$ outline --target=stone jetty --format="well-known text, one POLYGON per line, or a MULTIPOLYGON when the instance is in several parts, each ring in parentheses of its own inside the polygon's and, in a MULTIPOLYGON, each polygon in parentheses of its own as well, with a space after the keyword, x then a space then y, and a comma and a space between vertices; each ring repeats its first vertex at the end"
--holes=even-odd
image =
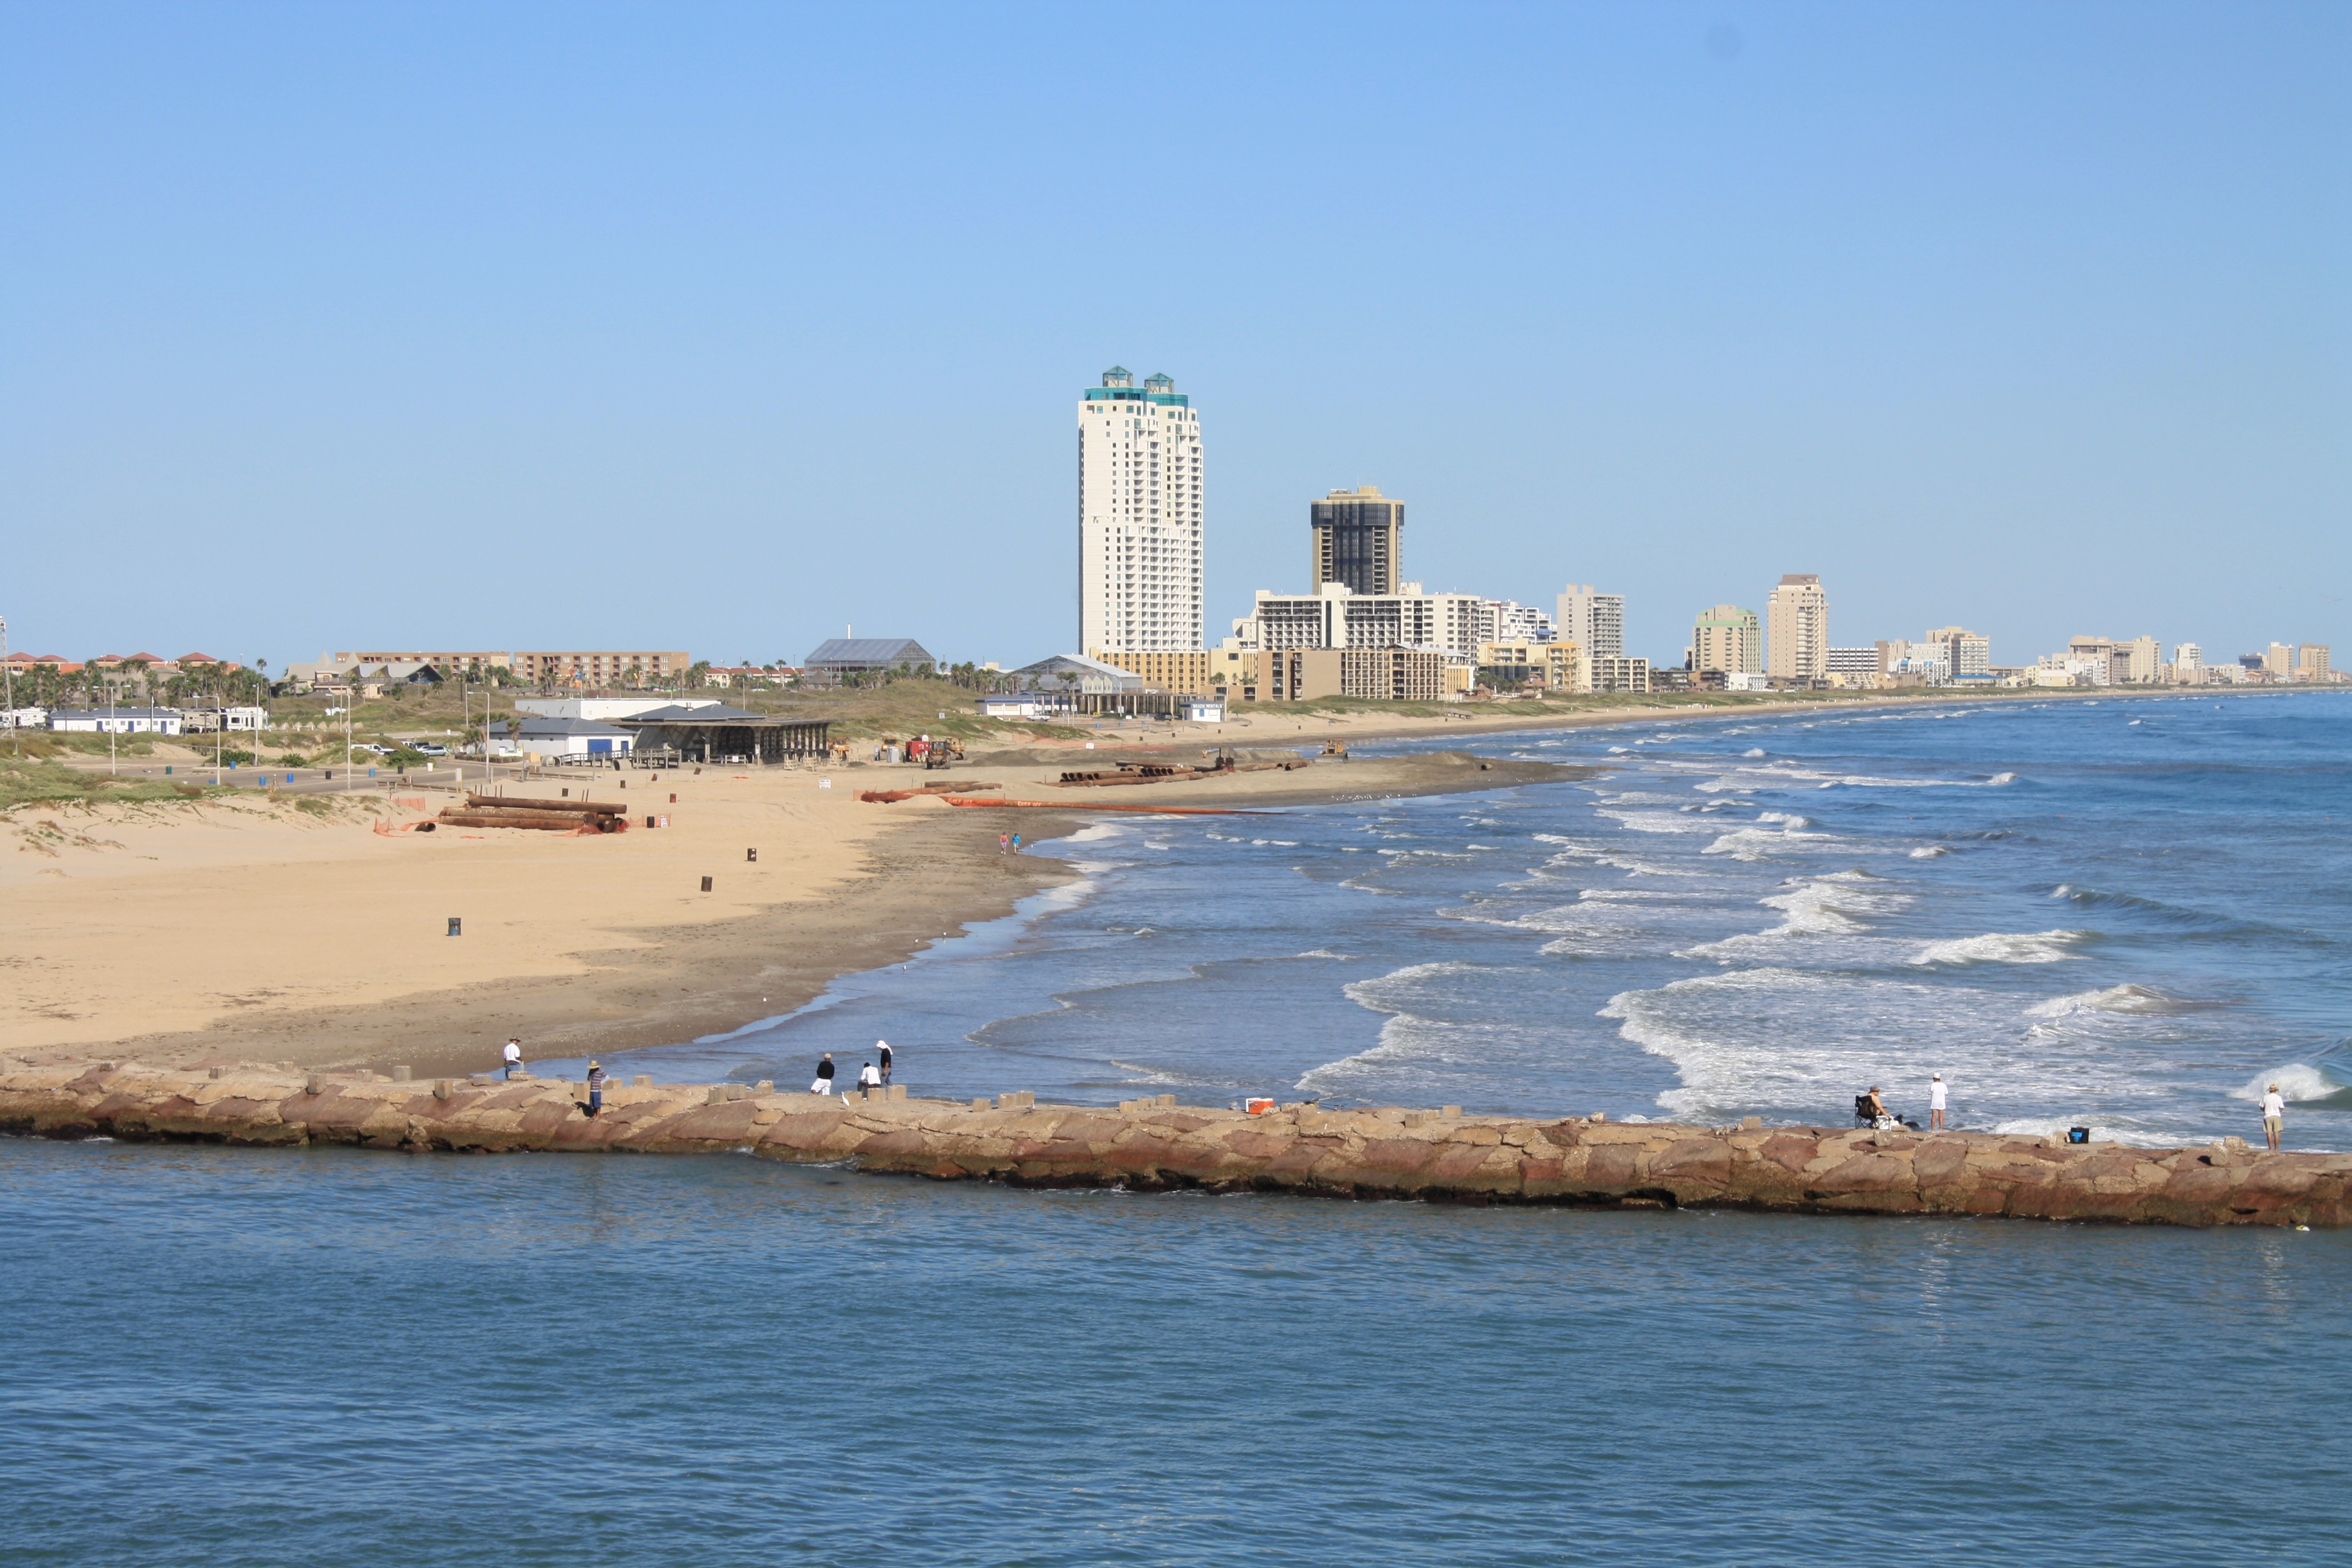
POLYGON ((409 1080, 365 1073, 308 1073, 241 1062, 165 1069, 128 1063, 0 1063, 0 1131, 22 1134, 281 1146, 342 1144, 413 1152, 739 1152, 945 1180, 982 1179, 1030 1185, 1277 1192, 1329 1196, 1641 1208, 1698 1206, 1818 1214, 1942 1215, 2181 1225, 2342 1226, 2352 1220, 2352 1154, 2254 1152, 2235 1139, 2197 1148, 2157 1149, 1971 1132, 1916 1133, 1755 1125, 1714 1128, 1568 1118, 1512 1118, 1395 1109, 1328 1110, 1304 1104, 1255 1114, 1151 1100, 1113 1109, 1043 1105, 1018 1092, 971 1102, 906 1098, 906 1090, 840 1100, 743 1086, 608 1085, 602 1116, 584 1115, 585 1086, 548 1081, 409 1080))

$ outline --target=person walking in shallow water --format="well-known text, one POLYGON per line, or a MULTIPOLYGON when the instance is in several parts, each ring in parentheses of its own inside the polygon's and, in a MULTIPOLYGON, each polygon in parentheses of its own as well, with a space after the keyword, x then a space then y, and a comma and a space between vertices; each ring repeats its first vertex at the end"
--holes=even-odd
POLYGON ((2282 1147, 2284 1104, 2279 1084, 2272 1081, 2262 1101, 2262 1113, 2267 1149, 2278 1152, 2282 1147))
POLYGON ((830 1053, 825 1053, 817 1067, 815 1078, 812 1084, 810 1093, 828 1096, 831 1092, 835 1073, 835 1067, 830 1053))
POLYGON ((1943 1130, 1946 1126, 1948 1087, 1938 1073, 1931 1076, 1929 1091, 1930 1130, 1943 1130))

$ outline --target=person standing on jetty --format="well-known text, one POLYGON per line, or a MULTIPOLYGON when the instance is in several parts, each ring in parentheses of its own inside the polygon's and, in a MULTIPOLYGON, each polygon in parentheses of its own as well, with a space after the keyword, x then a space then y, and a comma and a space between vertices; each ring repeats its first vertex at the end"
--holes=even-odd
POLYGON ((502 1068, 504 1079, 510 1081, 518 1070, 523 1068, 523 1058, 519 1037, 511 1037, 502 1049, 502 1068))
POLYGON ((1929 1089, 1930 1131, 1945 1130, 1948 1095, 1948 1087, 1938 1073, 1931 1076, 1929 1089))
POLYGON ((831 1092, 835 1073, 835 1068, 831 1053, 824 1053, 817 1068, 815 1079, 812 1082, 810 1093, 828 1096, 831 1092))
POLYGON ((880 1082, 886 1086, 891 1081, 894 1063, 893 1052, 887 1041, 877 1039, 877 1047, 880 1082))
POLYGON ((2262 1113, 2267 1149, 2275 1152, 2282 1148, 2284 1105, 2279 1084, 2271 1082, 2262 1102, 2262 1113))
POLYGON ((601 1114, 604 1083, 608 1075, 598 1061, 592 1058, 588 1065, 586 1082, 589 1097, 585 1113, 593 1120, 601 1114))

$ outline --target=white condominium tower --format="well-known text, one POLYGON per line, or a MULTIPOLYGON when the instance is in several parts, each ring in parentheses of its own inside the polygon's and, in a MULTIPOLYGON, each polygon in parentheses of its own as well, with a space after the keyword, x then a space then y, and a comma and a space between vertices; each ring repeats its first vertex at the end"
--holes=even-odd
POLYGON ((1557 598, 1556 627, 1559 638, 1579 642, 1588 659, 1623 658, 1623 595, 1599 593, 1591 585, 1570 584, 1557 598))
POLYGON ((1816 574, 1785 574, 1768 599, 1767 673, 1772 677, 1806 679, 1825 678, 1828 673, 1829 630, 1826 598, 1816 574))
POLYGON ((1084 394, 1079 409, 1080 650, 1087 653, 1199 650, 1204 647, 1202 457, 1198 416, 1166 375, 1153 375, 1138 390, 1129 371, 1115 366, 1084 394))

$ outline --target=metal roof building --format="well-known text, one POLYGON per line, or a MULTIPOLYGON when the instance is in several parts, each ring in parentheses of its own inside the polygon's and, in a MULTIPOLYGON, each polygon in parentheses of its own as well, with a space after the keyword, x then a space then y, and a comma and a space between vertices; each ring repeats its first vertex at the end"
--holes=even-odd
POLYGON ((897 669, 903 666, 918 673, 935 673, 940 662, 918 642, 909 638, 837 638, 825 641, 803 661, 803 669, 835 674, 897 669))

